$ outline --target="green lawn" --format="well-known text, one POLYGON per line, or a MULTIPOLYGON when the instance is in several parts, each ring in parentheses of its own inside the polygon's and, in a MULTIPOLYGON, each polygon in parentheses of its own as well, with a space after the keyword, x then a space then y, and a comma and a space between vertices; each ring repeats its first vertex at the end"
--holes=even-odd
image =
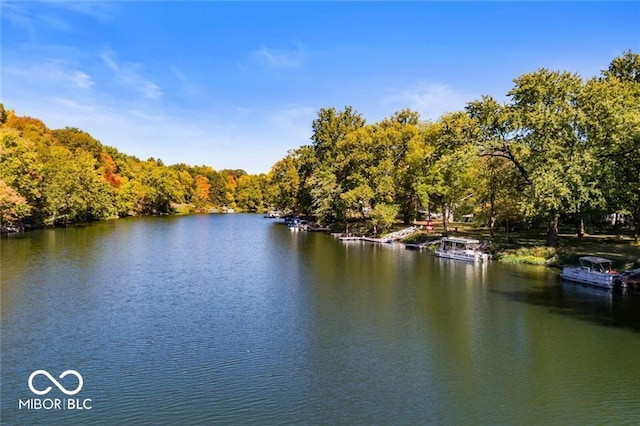
MULTIPOLYGON (((640 267, 640 244, 634 244, 632 236, 621 236, 602 234, 588 235, 580 239, 574 234, 561 233, 557 249, 550 249, 545 247, 546 234, 539 230, 529 230, 513 232, 496 232, 493 238, 490 237, 488 229, 478 227, 470 223, 453 222, 449 225, 450 235, 477 239, 491 242, 491 249, 499 260, 515 263, 522 263, 541 264, 559 267, 566 264, 578 264, 578 257, 586 255, 594 255, 608 258, 614 261, 614 266, 621 270, 640 267)), ((411 242, 420 242, 435 238, 442 235, 442 223, 435 223, 433 231, 429 234, 424 231, 412 237, 411 242)))

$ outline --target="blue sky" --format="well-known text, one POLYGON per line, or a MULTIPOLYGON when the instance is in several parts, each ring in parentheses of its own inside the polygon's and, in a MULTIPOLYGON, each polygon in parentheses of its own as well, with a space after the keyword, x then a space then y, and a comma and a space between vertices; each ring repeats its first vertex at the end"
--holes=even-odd
POLYGON ((41 118, 50 128, 79 127, 104 143, 142 159, 156 157, 168 164, 210 165, 216 169, 242 168, 251 173, 266 172, 290 150, 309 143, 312 122, 320 108, 351 106, 372 124, 406 107, 419 112, 424 120, 435 120, 446 112, 462 110, 467 102, 489 94, 503 101, 516 76, 543 68, 575 72, 586 78, 596 76, 627 49, 640 53, 640 2, 314 2, 118 1, 114 2, 2 1, 0 101, 18 114, 41 118))

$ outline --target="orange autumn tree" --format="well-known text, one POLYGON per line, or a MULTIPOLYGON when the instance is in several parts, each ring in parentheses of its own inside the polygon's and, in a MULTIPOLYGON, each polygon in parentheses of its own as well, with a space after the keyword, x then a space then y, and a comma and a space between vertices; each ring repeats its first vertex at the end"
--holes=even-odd
POLYGON ((192 200, 194 204, 197 208, 202 208, 207 206, 210 202, 210 193, 211 185, 208 178, 202 175, 197 175, 195 178, 195 192, 194 196, 192 200))
POLYGON ((120 177, 116 174, 117 166, 113 158, 109 154, 105 152, 101 152, 100 155, 102 162, 104 180, 108 183, 113 187, 117 188, 121 186, 122 181, 120 177))

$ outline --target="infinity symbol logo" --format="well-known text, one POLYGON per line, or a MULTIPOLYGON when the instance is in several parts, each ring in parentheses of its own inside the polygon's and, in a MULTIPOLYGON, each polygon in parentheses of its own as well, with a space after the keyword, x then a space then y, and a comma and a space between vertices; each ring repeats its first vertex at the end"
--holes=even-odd
POLYGON ((37 390, 33 385, 33 379, 38 375, 43 375, 49 379, 60 391, 67 395, 74 395, 80 392, 83 386, 83 378, 77 371, 73 370, 67 370, 62 373, 58 378, 62 379, 68 375, 74 375, 78 380, 78 385, 76 389, 70 391, 63 387, 50 373, 45 370, 35 370, 29 377, 28 381, 28 385, 30 389, 34 394, 39 395, 44 395, 48 393, 52 390, 52 387, 50 386, 43 390, 37 390))

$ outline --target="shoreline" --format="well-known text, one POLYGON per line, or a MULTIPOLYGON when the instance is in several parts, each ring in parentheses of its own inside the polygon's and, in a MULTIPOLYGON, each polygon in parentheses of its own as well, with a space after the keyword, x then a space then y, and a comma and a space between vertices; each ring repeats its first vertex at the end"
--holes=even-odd
MULTIPOLYGON (((416 230, 406 237, 397 241, 403 244, 417 244, 437 240, 445 236, 454 236, 468 238, 474 238, 487 243, 488 251, 496 261, 515 264, 528 264, 547 267, 559 268, 567 264, 575 264, 580 256, 595 255, 612 259, 618 269, 632 269, 640 267, 640 244, 635 243, 632 235, 604 233, 585 234, 581 239, 575 233, 559 232, 559 245, 555 248, 544 246, 545 236, 543 232, 538 230, 518 230, 506 232, 494 232, 493 238, 489 234, 489 230, 469 222, 450 222, 448 232, 444 234, 441 221, 434 221, 432 231, 426 232, 426 221, 415 221, 411 225, 397 224, 389 231, 396 231, 408 226, 415 226, 416 230)), ((32 227, 27 225, 3 227, 0 234, 4 238, 9 238, 13 235, 26 233, 36 230, 86 226, 107 221, 139 217, 176 216, 215 214, 266 214, 260 211, 252 212, 237 211, 231 212, 218 211, 200 212, 180 210, 170 214, 154 215, 139 215, 111 218, 97 221, 73 223, 57 226, 32 227)), ((368 235, 366 221, 349 222, 350 234, 373 238, 384 237, 385 234, 377 235, 368 235)), ((329 225, 330 232, 334 232, 343 224, 336 223, 329 225)))

